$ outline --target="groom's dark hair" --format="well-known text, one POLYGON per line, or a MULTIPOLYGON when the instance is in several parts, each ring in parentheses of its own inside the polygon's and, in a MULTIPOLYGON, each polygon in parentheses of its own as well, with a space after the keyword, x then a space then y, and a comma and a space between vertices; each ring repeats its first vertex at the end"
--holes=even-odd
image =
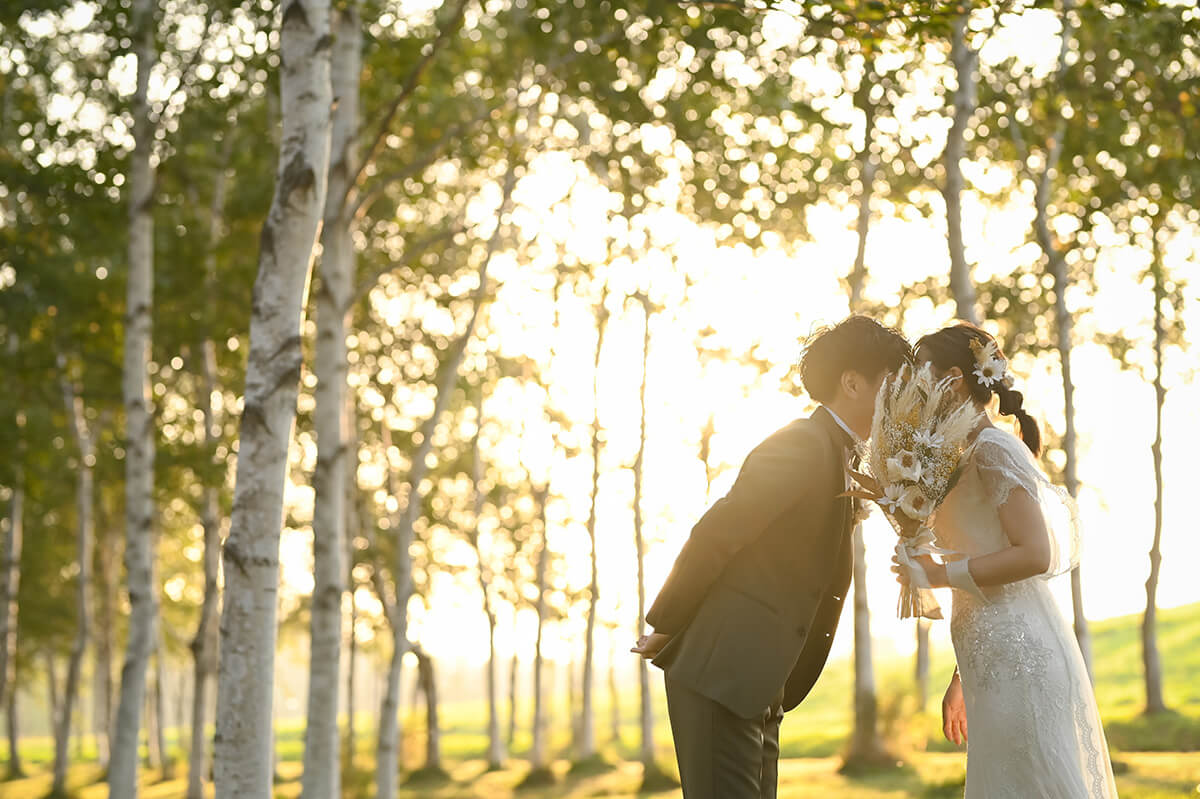
POLYGON ((913 358, 911 346, 899 332, 863 315, 853 315, 835 325, 818 329, 808 338, 800 363, 801 382, 810 396, 818 402, 830 402, 836 395, 838 382, 846 371, 855 371, 872 380, 884 371, 894 371, 913 358))

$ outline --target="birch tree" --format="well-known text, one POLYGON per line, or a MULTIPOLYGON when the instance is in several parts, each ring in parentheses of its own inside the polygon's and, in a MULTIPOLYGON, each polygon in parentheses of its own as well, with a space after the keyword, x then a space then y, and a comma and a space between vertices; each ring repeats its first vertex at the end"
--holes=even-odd
POLYGON ((961 164, 965 154, 965 135, 969 122, 977 106, 976 75, 978 64, 978 53, 970 47, 969 10, 954 19, 951 35, 951 60, 957 77, 952 102, 952 117, 943 157, 944 177, 943 194, 945 201, 947 220, 947 239, 950 262, 950 287, 955 303, 957 317, 978 325, 980 320, 976 305, 976 294, 969 263, 966 258, 962 222, 962 197, 965 187, 961 164))
POLYGON ((74 384, 74 376, 68 373, 68 359, 59 354, 60 382, 65 408, 77 450, 76 483, 76 534, 77 540, 76 573, 76 630, 69 656, 62 697, 54 723, 54 758, 51 796, 65 793, 69 759, 69 737, 91 630, 91 579, 94 533, 94 473, 96 458, 94 437, 86 415, 85 405, 74 384))
POLYGON ((476 406, 476 432, 472 442, 472 478, 474 511, 468 537, 476 556, 478 568, 478 579, 484 612, 488 626, 488 655, 485 680, 488 711, 487 727, 488 735, 487 761, 489 770, 500 770, 507 756, 500 730, 496 641, 497 616, 493 594, 492 583, 495 577, 490 563, 491 559, 481 539, 480 523, 484 515, 486 495, 484 481, 485 471, 480 441, 483 425, 483 391, 481 386, 476 406))
POLYGON ((131 11, 132 42, 136 64, 136 89, 132 106, 134 148, 129 157, 128 190, 129 239, 124 354, 122 389, 125 409, 126 441, 125 507, 126 521, 125 563, 130 611, 130 627, 121 678, 115 732, 107 779, 112 799, 131 799, 137 796, 138 747, 141 715, 145 703, 147 667, 156 641, 158 602, 154 552, 154 479, 155 435, 149 369, 151 354, 151 319, 153 304, 153 248, 154 233, 152 209, 155 176, 152 161, 154 135, 148 91, 151 71, 155 61, 156 16, 154 0, 134 0, 131 11))
POLYGON ((326 195, 330 149, 331 110, 329 0, 286 0, 281 10, 280 53, 280 91, 283 128, 274 195, 262 235, 254 297, 231 526, 223 553, 225 592, 221 633, 215 761, 216 792, 223 799, 265 799, 271 795, 273 760, 272 703, 283 491, 302 359, 300 333, 310 273, 326 195))
POLYGON ((333 13, 332 89, 336 104, 333 116, 327 197, 325 201, 317 295, 316 402, 317 463, 314 475, 313 549, 314 581, 310 636, 310 657, 302 796, 306 799, 334 799, 341 791, 337 714, 342 635, 342 600, 345 590, 346 420, 347 356, 346 331, 355 285, 355 260, 351 226, 344 199, 356 168, 354 143, 358 132, 358 91, 362 68, 361 55, 362 27, 356 3, 338 9, 333 13))
POLYGON ((597 512, 599 493, 601 448, 603 437, 599 409, 599 373, 609 314, 606 305, 609 291, 607 279, 602 279, 600 295, 595 307, 596 325, 596 342, 593 361, 592 414, 590 437, 590 450, 592 461, 592 469, 587 530, 589 541, 589 558, 590 578, 581 692, 582 702, 576 753, 581 762, 596 757, 596 743, 594 705, 595 643, 599 594, 597 536, 597 512))

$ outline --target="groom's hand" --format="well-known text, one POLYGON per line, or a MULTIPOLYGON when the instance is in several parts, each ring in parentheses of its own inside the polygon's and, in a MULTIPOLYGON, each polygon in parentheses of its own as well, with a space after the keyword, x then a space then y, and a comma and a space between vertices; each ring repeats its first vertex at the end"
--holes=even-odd
POLYGON ((631 648, 631 652, 641 655, 644 659, 652 659, 659 653, 669 640, 671 636, 661 633, 653 633, 639 637, 635 646, 631 648))
POLYGON ((945 694, 942 705, 943 727, 944 734, 947 739, 960 747, 967 742, 967 723, 961 679, 956 671, 945 694))

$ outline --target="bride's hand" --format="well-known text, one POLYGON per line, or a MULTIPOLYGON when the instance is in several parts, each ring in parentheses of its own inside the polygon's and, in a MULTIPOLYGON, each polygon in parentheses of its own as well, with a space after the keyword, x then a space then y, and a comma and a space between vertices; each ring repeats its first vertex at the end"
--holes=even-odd
POLYGON ((965 704, 960 676, 956 671, 945 694, 942 705, 943 731, 946 738, 960 747, 967 742, 967 720, 965 710, 965 704))
MULTIPOLYGON (((948 587, 948 582, 945 565, 937 562, 929 555, 922 555, 914 558, 917 564, 922 568, 929 586, 933 588, 948 587)), ((901 563, 897 555, 893 555, 891 571, 897 575, 897 581, 903 586, 907 586, 910 580, 907 571, 901 563)))

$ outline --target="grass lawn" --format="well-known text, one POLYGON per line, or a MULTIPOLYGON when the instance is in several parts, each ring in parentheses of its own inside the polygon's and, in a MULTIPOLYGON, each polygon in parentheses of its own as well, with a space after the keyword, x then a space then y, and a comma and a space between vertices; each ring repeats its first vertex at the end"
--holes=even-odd
MULTIPOLYGON (((784 720, 781 737, 780 799, 811 797, 846 799, 950 799, 961 796, 966 757, 941 738, 936 707, 953 665, 950 652, 935 651, 928 712, 919 712, 911 686, 909 662, 878 663, 880 713, 886 737, 907 762, 904 768, 871 776, 849 778, 838 774, 839 753, 850 730, 851 669, 846 662, 832 662, 811 696, 784 720)), ((1136 617, 1111 620, 1093 625, 1096 690, 1114 759, 1121 799, 1200 798, 1200 604, 1160 612, 1160 637, 1167 702, 1173 711, 1150 719, 1142 715, 1141 651, 1136 617)), ((512 759, 504 770, 488 773, 479 757, 486 745, 482 707, 471 703, 447 703, 442 711, 443 753, 450 776, 448 780, 402 784, 401 799, 490 797, 679 797, 679 790, 638 794, 642 770, 637 757, 636 691, 622 698, 620 740, 607 741, 606 759, 615 766, 588 776, 569 775, 566 707, 561 701, 551 709, 552 747, 565 756, 554 764, 555 785, 534 789, 517 788, 529 770, 522 758, 529 746, 527 731, 516 736, 512 759)), ((0 783, 0 799, 39 799, 49 788, 50 740, 29 738, 22 741, 22 753, 31 778, 0 783)), ((298 797, 303 726, 286 722, 277 728, 276 744, 280 762, 276 795, 282 799, 298 797)), ((372 782, 373 722, 364 712, 357 720, 360 731, 354 772, 346 774, 347 799, 370 796, 372 782)), ((70 787, 77 799, 106 799, 107 791, 96 765, 85 763, 72 767, 70 787)), ((182 799, 186 786, 184 768, 178 768, 175 780, 163 781, 148 771, 142 799, 182 799)), ((423 751, 424 733, 419 717, 405 722, 405 766, 417 768, 423 751)), ((660 692, 655 737, 660 763, 674 773, 670 734, 660 692)), ((603 742, 608 736, 609 709, 602 701, 596 711, 603 742)), ((527 705, 517 709, 524 724, 532 710, 527 705)), ((176 738, 172 742, 178 758, 183 753, 176 738)))

